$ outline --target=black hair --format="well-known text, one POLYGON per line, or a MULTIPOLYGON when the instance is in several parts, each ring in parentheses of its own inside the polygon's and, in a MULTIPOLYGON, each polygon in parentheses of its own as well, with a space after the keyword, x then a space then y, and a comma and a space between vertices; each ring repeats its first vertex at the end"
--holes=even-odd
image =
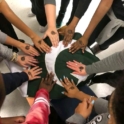
POLYGON ((118 80, 118 84, 113 95, 114 95, 112 101, 112 109, 115 119, 116 123, 119 124, 124 124, 124 76, 123 76, 118 80))

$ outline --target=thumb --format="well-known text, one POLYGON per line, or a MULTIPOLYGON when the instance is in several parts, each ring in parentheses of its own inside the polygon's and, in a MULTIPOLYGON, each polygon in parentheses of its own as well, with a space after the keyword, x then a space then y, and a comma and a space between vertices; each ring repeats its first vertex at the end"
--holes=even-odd
POLYGON ((88 108, 88 110, 92 110, 93 106, 95 101, 93 100, 92 100, 89 105, 88 108))
POLYGON ((43 37, 44 40, 47 36, 46 32, 43 37))

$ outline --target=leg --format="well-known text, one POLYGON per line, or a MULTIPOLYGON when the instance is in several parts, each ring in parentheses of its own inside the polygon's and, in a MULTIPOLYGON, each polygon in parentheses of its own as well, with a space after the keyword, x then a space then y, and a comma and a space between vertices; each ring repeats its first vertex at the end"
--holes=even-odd
POLYGON ((60 27, 63 20, 64 16, 66 12, 67 7, 70 1, 71 0, 61 0, 61 5, 59 13, 57 19, 56 18, 57 27, 60 27))
MULTIPOLYGON (((61 118, 64 120, 65 120, 69 117, 74 113, 75 109, 78 105, 80 102, 80 101, 76 99, 68 98, 67 97, 65 98, 56 100, 52 100, 51 103, 53 107, 61 118)), ((93 96, 95 96, 95 95, 89 87, 85 86, 81 87, 79 89, 84 92, 93 96)))
POLYGON ((119 28, 115 34, 114 33, 114 37, 113 35, 109 40, 105 41, 101 46, 100 44, 100 49, 103 50, 107 49, 110 45, 122 39, 123 37, 124 39, 124 28, 122 27, 120 28, 119 28))
POLYGON ((34 4, 34 8, 33 9, 35 10, 35 14, 38 22, 40 25, 45 27, 47 25, 47 21, 46 17, 44 4, 44 0, 31 0, 35 2, 33 2, 34 4))
POLYGON ((78 6, 79 0, 73 0, 73 6, 70 18, 67 23, 68 26, 71 22, 73 18, 75 13, 78 6))

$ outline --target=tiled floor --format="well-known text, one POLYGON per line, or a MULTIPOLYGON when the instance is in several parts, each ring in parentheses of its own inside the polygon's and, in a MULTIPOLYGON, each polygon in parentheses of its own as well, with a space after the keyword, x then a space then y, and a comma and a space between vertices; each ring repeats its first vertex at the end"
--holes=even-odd
MULTIPOLYGON (((26 115, 27 112, 29 108, 29 106, 25 98, 22 98, 19 92, 17 90, 15 91, 6 97, 6 99, 1 111, 0 116, 4 116, 4 117, 20 115, 26 115)), ((43 35, 38 31, 38 24, 35 17, 29 18, 27 15, 30 9, 30 0, 6 0, 9 5, 11 8, 15 13, 17 15, 33 30, 38 34, 41 36, 43 35)), ((101 1, 99 0, 95 0, 91 3, 90 7, 80 22, 76 30, 77 31, 83 33, 85 30, 89 22, 92 15, 95 11, 95 9, 99 3, 101 1)), ((117 51, 118 51, 122 50, 124 45, 124 41, 122 40, 117 43, 116 43, 110 47, 110 48, 105 51, 98 54, 98 57, 101 59, 106 57, 117 51)), ((25 35, 17 29, 15 28, 16 31, 19 38, 24 40, 29 43, 32 43, 30 39, 25 35)), ((9 72, 8 68, 6 67, 4 63, 0 64, 0 71, 3 72, 9 72)), ((71 2, 68 8, 66 16, 64 20, 64 23, 67 22, 68 18, 70 14, 71 6, 71 2)), ((60 0, 57 0, 57 12, 58 12, 60 4, 60 0)), ((99 87, 95 86, 96 89, 99 87)))

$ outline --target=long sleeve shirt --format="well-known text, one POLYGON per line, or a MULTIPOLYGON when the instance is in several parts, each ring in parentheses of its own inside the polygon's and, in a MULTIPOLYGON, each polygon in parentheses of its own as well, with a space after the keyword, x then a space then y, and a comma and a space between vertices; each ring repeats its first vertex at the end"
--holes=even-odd
POLYGON ((10 93, 16 89, 16 88, 20 86, 25 82, 29 80, 28 75, 24 72, 20 72, 22 73, 8 73, 2 74, 4 85, 5 85, 6 95, 10 93))
POLYGON ((110 116, 109 117, 108 108, 108 101, 102 99, 98 99, 95 101, 94 108, 95 112, 99 115, 97 116, 91 121, 87 123, 86 123, 86 119, 82 116, 78 114, 76 114, 76 113, 66 120, 66 123, 68 124, 108 124, 108 120, 110 116))
POLYGON ((97 73, 110 71, 117 70, 123 70, 124 68, 124 50, 121 51, 116 53, 112 55, 111 55, 108 57, 100 61, 94 63, 90 65, 87 65, 86 68, 86 73, 89 74, 97 73))
POLYGON ((49 99, 49 95, 48 91, 47 91, 44 89, 40 89, 36 94, 34 103, 30 109, 29 112, 26 117, 26 121, 22 124, 47 124, 49 123, 48 118, 48 117, 50 113, 50 108, 49 99))

